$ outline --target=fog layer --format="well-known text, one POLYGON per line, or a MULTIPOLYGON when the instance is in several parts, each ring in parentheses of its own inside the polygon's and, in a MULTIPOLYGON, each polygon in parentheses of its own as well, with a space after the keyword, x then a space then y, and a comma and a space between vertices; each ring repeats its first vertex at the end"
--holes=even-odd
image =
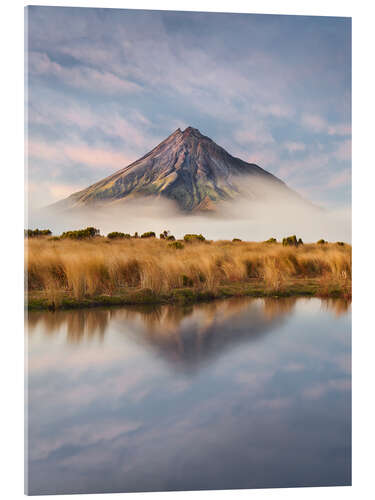
POLYGON ((112 231, 120 231, 133 234, 136 230, 139 234, 148 231, 155 231, 157 235, 165 229, 170 230, 178 239, 187 233, 201 233, 211 240, 239 238, 250 241, 260 241, 273 237, 279 239, 285 236, 294 234, 306 241, 315 241, 321 238, 331 241, 351 241, 351 211, 347 209, 331 210, 319 209, 297 199, 288 201, 277 198, 260 200, 255 198, 241 198, 237 201, 222 203, 215 212, 183 213, 177 210, 174 203, 164 198, 154 198, 148 197, 119 202, 104 206, 83 207, 57 213, 49 209, 29 209, 26 225, 31 228, 50 228, 54 234, 59 234, 63 231, 90 226, 98 227, 104 235, 112 231))

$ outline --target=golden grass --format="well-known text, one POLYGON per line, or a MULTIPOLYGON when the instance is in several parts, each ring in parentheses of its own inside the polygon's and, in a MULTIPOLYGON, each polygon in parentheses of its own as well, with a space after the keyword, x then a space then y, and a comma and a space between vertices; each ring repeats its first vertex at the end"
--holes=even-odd
POLYGON ((282 292, 291 280, 313 279, 319 283, 318 294, 328 296, 333 287, 343 296, 349 297, 351 293, 351 245, 323 244, 308 244, 298 247, 285 247, 280 244, 223 241, 185 244, 183 249, 170 248, 165 240, 153 239, 110 240, 101 237, 90 240, 51 240, 47 238, 26 239, 26 257, 27 287, 29 291, 42 291, 51 303, 58 304, 62 293, 78 299, 103 295, 112 295, 128 289, 148 289, 158 295, 182 288, 214 291, 219 286, 240 283, 257 282, 267 291, 282 292))

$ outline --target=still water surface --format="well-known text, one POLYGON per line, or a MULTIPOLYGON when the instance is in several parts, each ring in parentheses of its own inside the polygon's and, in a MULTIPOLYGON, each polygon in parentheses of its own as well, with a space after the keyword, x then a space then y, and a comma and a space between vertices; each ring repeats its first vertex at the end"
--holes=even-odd
POLYGON ((171 306, 29 313, 28 322, 28 494, 78 493, 311 486, 326 485, 349 485, 351 481, 351 324, 349 304, 341 300, 322 301, 317 299, 254 299, 242 298, 187 307, 171 306))

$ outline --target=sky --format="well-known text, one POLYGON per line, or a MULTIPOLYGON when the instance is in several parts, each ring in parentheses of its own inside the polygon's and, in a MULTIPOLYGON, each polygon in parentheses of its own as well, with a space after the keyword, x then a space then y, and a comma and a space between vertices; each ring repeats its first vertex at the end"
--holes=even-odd
POLYGON ((211 138, 233 155, 257 164, 280 178, 305 197, 321 206, 332 209, 348 209, 351 205, 351 18, 181 12, 31 6, 26 9, 27 90, 28 178, 26 188, 30 206, 40 207, 61 199, 109 175, 142 156, 178 128, 192 126, 211 138))

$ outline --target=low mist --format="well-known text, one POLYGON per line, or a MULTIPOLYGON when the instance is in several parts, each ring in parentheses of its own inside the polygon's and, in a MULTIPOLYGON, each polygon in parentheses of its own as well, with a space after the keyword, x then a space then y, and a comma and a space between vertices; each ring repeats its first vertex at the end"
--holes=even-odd
POLYGON ((238 238, 249 241, 262 241, 274 236, 279 240, 286 236, 295 234, 306 242, 314 242, 322 238, 329 241, 340 241, 351 242, 351 209, 328 210, 314 206, 283 186, 270 187, 268 183, 262 185, 252 179, 250 183, 241 186, 241 195, 234 201, 219 203, 215 212, 206 212, 184 213, 178 210, 174 202, 162 197, 151 197, 117 201, 107 205, 77 208, 57 213, 50 208, 38 209, 29 208, 28 228, 50 228, 55 235, 67 230, 93 226, 99 228, 103 236, 112 231, 121 231, 127 233, 154 231, 158 235, 164 230, 170 230, 178 239, 187 233, 202 233, 207 239, 229 239, 238 238))

